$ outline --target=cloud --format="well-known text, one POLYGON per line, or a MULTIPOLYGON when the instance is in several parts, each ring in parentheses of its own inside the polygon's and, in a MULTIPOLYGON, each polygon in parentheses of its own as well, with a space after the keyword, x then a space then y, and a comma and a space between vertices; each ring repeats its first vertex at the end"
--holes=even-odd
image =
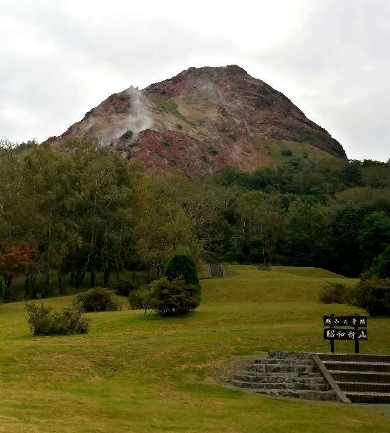
POLYGON ((387 126, 387 113, 390 100, 390 65, 387 46, 390 40, 390 3, 386 0, 346 0, 342 2, 334 0, 258 1, 225 2, 223 6, 218 2, 199 0, 189 11, 177 0, 162 2, 147 0, 141 2, 88 0, 63 2, 52 0, 1 0, 0 12, 0 135, 19 141, 35 137, 40 140, 61 133, 109 95, 127 88, 131 85, 141 88, 174 75, 191 66, 239 64, 255 77, 260 78, 284 93, 312 119, 324 127, 344 145, 350 158, 389 159, 389 134, 387 126))

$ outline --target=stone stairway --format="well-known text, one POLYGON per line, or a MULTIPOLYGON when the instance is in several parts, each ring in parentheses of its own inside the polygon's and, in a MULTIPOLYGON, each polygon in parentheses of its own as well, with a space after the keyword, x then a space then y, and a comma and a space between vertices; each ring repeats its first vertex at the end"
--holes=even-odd
POLYGON ((317 354, 321 361, 346 397, 353 403, 390 403, 390 355, 347 355, 317 354))
POLYGON ((336 400, 336 393, 331 389, 326 380, 317 369, 312 359, 311 354, 305 353, 279 352, 270 352, 267 358, 257 359, 242 372, 234 377, 230 384, 237 387, 253 392, 274 396, 288 396, 298 398, 313 400, 336 400))

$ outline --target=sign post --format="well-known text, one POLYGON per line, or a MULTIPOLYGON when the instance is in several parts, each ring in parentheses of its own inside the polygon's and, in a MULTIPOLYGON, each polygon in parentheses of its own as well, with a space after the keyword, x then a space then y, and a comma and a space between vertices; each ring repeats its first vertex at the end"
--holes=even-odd
MULTIPOLYGON (((355 339, 355 354, 359 354, 360 352, 360 341, 359 339, 355 339)), ((355 314, 355 318, 357 319, 355 323, 355 327, 356 333, 358 330, 358 316, 359 315, 355 314)))
POLYGON ((324 339, 330 340, 330 347, 331 353, 334 353, 334 344, 335 340, 350 340, 355 342, 355 353, 359 355, 360 347, 360 341, 369 339, 367 329, 360 329, 363 328, 367 328, 367 317, 356 314, 352 316, 336 316, 332 314, 330 315, 324 315, 323 320, 325 329, 324 330, 324 339), (344 327, 350 327, 349 329, 345 329, 344 327))

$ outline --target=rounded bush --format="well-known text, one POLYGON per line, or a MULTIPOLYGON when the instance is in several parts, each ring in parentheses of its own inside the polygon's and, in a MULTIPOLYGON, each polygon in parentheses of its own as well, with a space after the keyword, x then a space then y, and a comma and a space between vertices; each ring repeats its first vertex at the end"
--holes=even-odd
POLYGON ((191 256, 187 254, 175 254, 169 261, 166 267, 165 275, 169 281, 173 281, 179 278, 184 278, 185 284, 199 285, 199 281, 198 274, 195 262, 191 256))
POLYGON ((369 276, 371 277, 361 279, 352 292, 353 298, 353 304, 364 309, 372 316, 390 316, 390 280, 380 279, 374 276, 369 276))
POLYGON ((75 299, 74 303, 76 307, 81 309, 86 312, 116 311, 121 309, 121 305, 116 299, 114 295, 110 290, 103 288, 95 288, 87 291, 78 295, 75 299))
POLYGON ((137 285, 123 281, 119 280, 121 281, 117 281, 115 285, 115 291, 117 295, 121 296, 128 297, 131 292, 137 288, 137 285))
POLYGON ((50 307, 45 307, 43 303, 39 304, 32 302, 25 305, 28 316, 27 322, 33 335, 57 335, 80 334, 88 333, 89 321, 84 316, 81 310, 77 308, 65 308, 60 311, 55 311, 50 307))
POLYGON ((136 310, 143 310, 146 312, 147 309, 149 309, 149 290, 145 289, 137 289, 139 290, 134 290, 130 292, 128 299, 131 309, 136 310))
POLYGON ((390 278, 390 244, 381 254, 374 259, 372 267, 372 271, 380 278, 390 278))
POLYGON ((328 304, 342 304, 346 302, 347 287, 344 284, 340 283, 327 282, 322 288, 319 298, 321 303, 328 304))
POLYGON ((186 285, 184 278, 178 278, 172 281, 162 277, 161 279, 154 281, 151 286, 150 295, 148 299, 149 307, 157 312, 158 315, 165 316, 183 315, 195 309, 199 306, 201 298, 201 289, 199 285, 190 284, 186 285))

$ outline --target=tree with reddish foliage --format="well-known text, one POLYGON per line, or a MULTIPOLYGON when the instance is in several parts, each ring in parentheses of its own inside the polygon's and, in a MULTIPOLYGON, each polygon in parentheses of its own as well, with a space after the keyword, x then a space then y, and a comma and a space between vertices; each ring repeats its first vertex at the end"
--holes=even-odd
POLYGON ((29 271, 29 269, 33 268, 35 264, 33 258, 34 251, 27 242, 22 241, 18 244, 11 247, 8 252, 0 255, 0 272, 3 273, 6 286, 6 289, 9 290, 15 278, 16 277, 29 271))

